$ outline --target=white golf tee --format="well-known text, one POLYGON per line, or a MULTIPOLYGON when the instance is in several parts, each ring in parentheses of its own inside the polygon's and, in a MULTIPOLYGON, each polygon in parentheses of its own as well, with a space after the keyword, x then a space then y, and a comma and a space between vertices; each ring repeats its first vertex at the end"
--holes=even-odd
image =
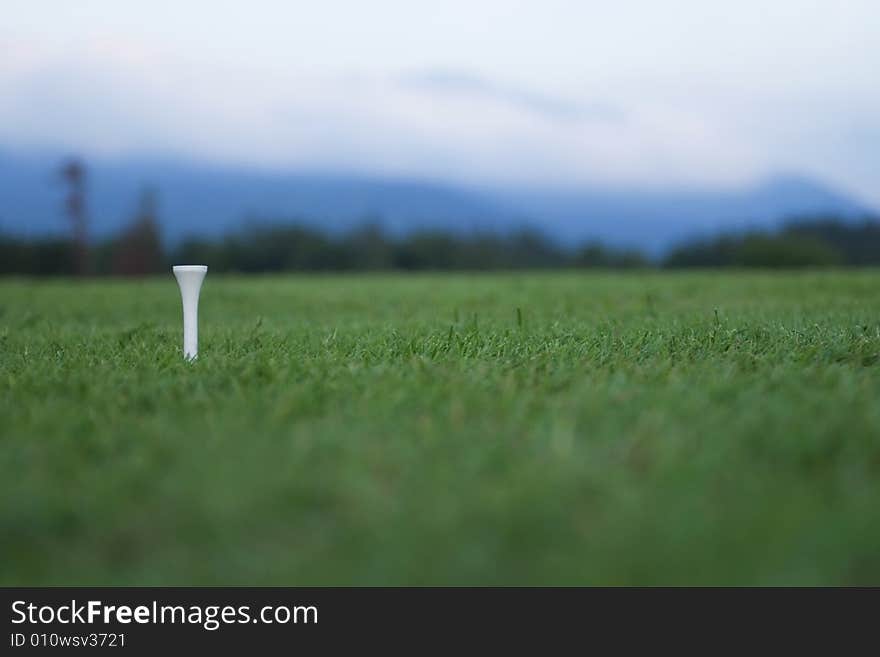
POLYGON ((173 267, 173 272, 177 280, 181 294, 183 310, 183 349, 185 358, 191 360, 197 358, 198 346, 198 309, 200 290, 207 271, 207 265, 178 265, 173 267))

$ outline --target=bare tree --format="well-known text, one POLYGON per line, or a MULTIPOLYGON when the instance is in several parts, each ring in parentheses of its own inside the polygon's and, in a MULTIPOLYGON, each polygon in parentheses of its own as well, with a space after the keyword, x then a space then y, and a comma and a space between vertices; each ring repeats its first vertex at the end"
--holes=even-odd
POLYGON ((163 257, 160 231, 157 217, 158 213, 157 191, 149 186, 142 191, 133 221, 123 232, 117 240, 114 256, 113 269, 114 274, 134 276, 155 273, 163 268, 163 257))

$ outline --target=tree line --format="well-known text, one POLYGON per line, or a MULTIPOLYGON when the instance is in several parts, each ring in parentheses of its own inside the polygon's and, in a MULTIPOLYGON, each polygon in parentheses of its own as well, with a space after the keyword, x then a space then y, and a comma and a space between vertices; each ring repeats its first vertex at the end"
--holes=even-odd
POLYGON ((880 219, 869 217, 856 221, 846 221, 836 217, 813 217, 790 220, 778 231, 750 231, 742 233, 729 233, 707 239, 692 240, 672 249, 662 262, 664 266, 672 268, 701 267, 747 267, 782 268, 837 266, 880 266, 880 219))
MULTIPOLYGON (((508 233, 475 233, 466 235, 441 231, 422 231, 399 237, 387 234, 377 225, 366 225, 348 233, 332 234, 299 224, 255 223, 219 238, 195 237, 165 248, 150 200, 146 200, 131 225, 118 235, 90 246, 87 272, 96 275, 143 275, 167 271, 172 263, 189 262, 208 263, 214 272, 347 271, 382 270, 502 270, 572 268, 631 269, 653 267, 672 268, 751 267, 776 268, 880 265, 880 222, 876 217, 853 222, 834 217, 802 218, 788 222, 780 230, 731 233, 682 243, 657 260, 636 250, 616 248, 592 241, 573 248, 562 247, 537 231, 525 229, 508 233)), ((78 271, 78 246, 72 238, 25 238, 0 235, 0 274, 67 275, 78 271)))

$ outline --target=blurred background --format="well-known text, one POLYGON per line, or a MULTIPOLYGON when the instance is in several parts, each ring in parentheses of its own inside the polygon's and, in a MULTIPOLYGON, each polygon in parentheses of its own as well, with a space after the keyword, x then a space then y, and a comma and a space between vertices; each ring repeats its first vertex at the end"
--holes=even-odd
POLYGON ((880 57, 880 4, 867 0, 794 0, 725 2, 624 0, 618 2, 481 0, 340 2, 216 1, 151 2, 4 0, 0 25, 0 273, 47 275, 142 275, 166 270, 171 262, 206 262, 215 271, 489 269, 576 267, 851 266, 880 264, 880 90, 875 69, 880 57))

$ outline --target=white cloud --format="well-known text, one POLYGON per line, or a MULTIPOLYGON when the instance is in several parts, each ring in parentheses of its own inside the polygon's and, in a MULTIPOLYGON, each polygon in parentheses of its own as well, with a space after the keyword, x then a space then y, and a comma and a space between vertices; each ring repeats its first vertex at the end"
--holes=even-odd
POLYGON ((538 184, 735 184, 782 169, 816 174, 880 203, 877 137, 880 132, 880 90, 873 81, 880 7, 863 1, 783 0, 774 3, 646 2, 456 2, 423 4, 382 0, 372 3, 249 3, 245 9, 198 3, 152 3, 151 13, 135 13, 123 3, 93 2, 72 12, 68 4, 29 0, 8 6, 0 38, 0 145, 55 144, 96 153, 154 152, 275 167, 336 168, 473 181, 513 180, 538 184))

